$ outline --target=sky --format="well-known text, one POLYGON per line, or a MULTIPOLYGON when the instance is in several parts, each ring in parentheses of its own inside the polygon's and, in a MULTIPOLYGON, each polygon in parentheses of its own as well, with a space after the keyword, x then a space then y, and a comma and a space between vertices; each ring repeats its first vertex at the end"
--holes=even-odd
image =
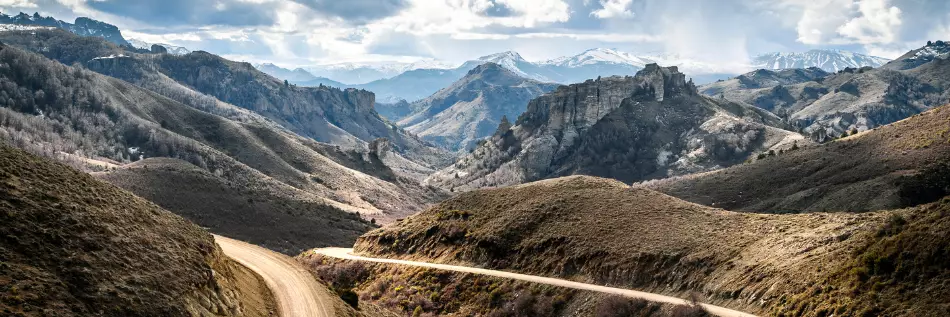
POLYGON ((777 51, 804 51, 816 48, 842 49, 883 57, 894 58, 931 40, 950 40, 950 1, 944 0, 0 0, 0 10, 9 14, 35 11, 68 21, 78 16, 86 16, 117 25, 126 37, 153 43, 167 43, 210 52, 236 60, 255 62, 270 62, 284 66, 302 66, 343 62, 388 61, 414 62, 425 58, 457 63, 494 53, 513 50, 532 62, 580 53, 589 48, 601 47, 636 53, 664 53, 714 63, 741 63, 758 54, 777 51))

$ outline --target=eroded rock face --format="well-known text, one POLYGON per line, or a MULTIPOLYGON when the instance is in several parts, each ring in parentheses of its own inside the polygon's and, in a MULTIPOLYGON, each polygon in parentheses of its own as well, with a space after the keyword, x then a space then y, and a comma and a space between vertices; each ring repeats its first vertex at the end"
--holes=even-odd
POLYGON ((766 111, 742 104, 701 96, 694 85, 674 67, 664 68, 652 63, 632 77, 609 77, 561 87, 530 102, 526 111, 510 129, 499 129, 492 138, 453 165, 434 174, 427 182, 452 190, 465 190, 489 186, 504 186, 556 176, 582 174, 614 178, 628 182, 708 170, 741 162, 756 152, 786 146, 803 139, 800 135, 777 128, 784 126, 779 119, 766 111))

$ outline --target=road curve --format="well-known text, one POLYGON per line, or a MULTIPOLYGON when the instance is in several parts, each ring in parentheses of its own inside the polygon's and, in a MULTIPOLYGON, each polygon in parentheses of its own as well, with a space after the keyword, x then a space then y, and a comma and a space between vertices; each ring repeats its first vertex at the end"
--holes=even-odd
POLYGON ((277 302, 280 317, 334 317, 333 305, 326 287, 318 283, 314 277, 296 261, 285 255, 277 253, 261 247, 225 237, 214 235, 215 240, 220 246, 226 255, 260 275, 271 290, 277 302))
MULTIPOLYGON (((414 266, 499 277, 564 287, 597 292, 619 295, 634 298, 638 298, 654 302, 683 305, 689 304, 686 300, 674 297, 651 293, 584 283, 561 279, 537 276, 501 271, 451 265, 412 261, 365 257, 352 254, 352 249, 344 248, 324 248, 314 250, 314 253, 341 259, 414 266)), ((756 317, 755 315, 713 305, 701 303, 700 305, 708 312, 714 315, 728 317, 756 317)))

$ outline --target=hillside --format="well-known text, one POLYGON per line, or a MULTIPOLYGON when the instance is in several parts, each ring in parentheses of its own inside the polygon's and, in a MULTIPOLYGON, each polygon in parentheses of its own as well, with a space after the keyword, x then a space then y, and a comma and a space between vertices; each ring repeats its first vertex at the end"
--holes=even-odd
POLYGON ((454 151, 472 149, 478 140, 492 135, 504 117, 515 118, 523 112, 530 100, 557 87, 557 84, 543 83, 521 77, 497 64, 487 63, 473 68, 465 77, 427 98, 410 104, 413 113, 398 121, 399 125, 429 141, 454 151))
POLYGON ((387 122, 373 110, 374 94, 364 90, 323 87, 301 87, 289 85, 258 70, 248 63, 234 62, 206 52, 198 51, 183 55, 133 53, 96 38, 81 38, 72 34, 56 30, 38 30, 34 32, 10 31, 0 33, 0 41, 33 51, 68 65, 78 62, 88 69, 129 82, 200 109, 209 108, 206 104, 224 103, 224 107, 237 107, 249 110, 277 123, 297 134, 320 141, 350 147, 364 146, 373 140, 382 137, 390 139, 396 152, 418 163, 434 167, 446 165, 451 156, 387 122))
MULTIPOLYGON (((0 104, 0 138, 16 146, 44 156, 63 160, 78 168, 101 171, 152 157, 178 158, 200 168, 203 176, 212 175, 218 179, 206 179, 209 189, 221 189, 219 199, 229 199, 246 194, 267 198, 269 203, 255 204, 254 214, 274 212, 272 221, 262 221, 258 218, 240 217, 223 221, 214 217, 190 218, 200 225, 215 228, 215 233, 237 236, 291 253, 306 247, 340 241, 345 246, 359 233, 353 230, 368 230, 371 218, 384 223, 414 212, 445 196, 442 192, 418 185, 419 180, 398 175, 390 166, 398 166, 407 173, 420 169, 382 146, 364 150, 347 149, 321 143, 295 135, 245 110, 238 108, 213 108, 232 114, 233 120, 198 110, 113 78, 67 66, 9 46, 1 46, 0 51, 0 72, 1 96, 8 96, 0 104), (315 233, 283 235, 274 232, 315 222, 330 233, 339 230, 350 233, 325 241, 314 241, 324 236, 315 233), (348 213, 360 212, 366 220, 361 222, 348 213), (284 236, 287 240, 271 244, 276 236, 284 236), (302 211, 290 211, 291 206, 300 207, 302 211), (249 233, 262 234, 257 237, 248 237, 249 233), (304 209, 315 213, 301 213, 304 209)), ((161 188, 162 194, 153 197, 168 199, 156 203, 184 215, 207 215, 212 210, 196 210, 197 205, 182 205, 176 198, 201 196, 184 185, 161 188)), ((117 183, 142 195, 119 177, 117 183)), ((158 179, 156 183, 173 184, 158 179)), ((162 176, 175 177, 174 172, 162 176)))
POLYGON ((773 71, 771 70, 761 69, 751 72, 726 80, 721 80, 714 83, 703 85, 698 88, 700 92, 706 95, 716 97, 723 97, 732 100, 737 100, 745 102, 770 111, 776 107, 759 103, 754 99, 742 94, 744 92, 752 92, 759 88, 770 88, 778 86, 785 86, 798 84, 818 80, 831 74, 817 68, 810 68, 806 69, 789 69, 773 71))
POLYGON ((853 136, 817 146, 812 146, 712 173, 670 179, 647 183, 649 187, 692 202, 738 211, 767 212, 868 211, 904 207, 934 201, 950 193, 950 106, 943 106, 898 122, 853 136))
POLYGON ((0 142, 0 264, 0 310, 7 316, 271 316, 273 298, 256 275, 225 257, 210 235, 197 226, 134 195, 98 181, 86 174, 13 148, 0 142))
MULTIPOLYGON (((111 149, 84 149, 84 156, 112 157, 133 147, 141 147, 149 156, 178 157, 204 168, 212 161, 231 158, 254 170, 254 174, 263 174, 298 189, 310 192, 342 204, 344 209, 372 214, 396 214, 377 218, 396 218, 417 211, 443 194, 419 185, 418 177, 431 171, 430 166, 403 158, 397 141, 392 141, 383 156, 369 146, 375 139, 365 142, 331 124, 328 137, 339 136, 338 143, 333 145, 316 142, 296 134, 263 115, 216 99, 170 78, 152 67, 155 59, 175 56, 167 54, 151 55, 147 54, 117 55, 127 53, 114 53, 115 57, 88 60, 85 64, 88 68, 119 77, 149 91, 128 85, 116 80, 107 82, 106 86, 119 85, 119 88, 101 92, 103 96, 121 96, 116 100, 109 100, 116 107, 129 109, 133 117, 144 119, 150 125, 135 124, 128 127, 136 132, 122 140, 128 146, 111 149), (151 140, 148 126, 155 124, 183 137, 206 145, 221 153, 217 155, 202 155, 201 160, 172 151, 180 145, 149 143, 146 149, 141 143, 151 140), (141 97, 147 101, 127 102, 141 97), (159 97, 156 93, 174 100, 159 97)), ((27 47, 50 44, 49 55, 76 53, 76 60, 97 55, 96 50, 121 50, 103 41, 94 42, 58 31, 27 37, 15 32, 0 33, 0 37, 7 37, 27 47), (63 45, 71 43, 78 45, 72 51, 63 45)), ((340 98, 341 90, 325 87, 317 89, 340 98)), ((221 174, 228 179, 245 177, 246 172, 221 174)), ((129 153, 125 153, 125 159, 113 158, 120 162, 128 162, 129 153)), ((53 78, 44 78, 50 86, 57 82, 53 78)), ((94 135, 111 132, 104 130, 87 133, 94 135)), ((62 152, 73 153, 75 149, 66 147, 62 152)), ((191 53, 180 58, 196 55, 208 53, 191 53)), ((89 86, 97 87, 102 85, 94 83, 89 86)), ((317 125, 308 128, 319 130, 317 125)))
POLYGON ((336 246, 352 244, 358 236, 374 227, 352 214, 344 213, 322 201, 317 201, 294 197, 282 192, 243 187, 216 176, 187 162, 165 158, 149 158, 105 172, 93 173, 96 177, 131 192, 206 228, 210 231, 225 233, 231 237, 269 248, 290 255, 294 255, 306 249, 316 246, 336 246))
POLYGON ((31 15, 21 12, 18 15, 12 16, 0 13, 0 24, 12 24, 26 26, 59 28, 84 37, 94 37, 101 38, 117 45, 127 46, 131 47, 131 43, 126 40, 116 26, 103 22, 84 17, 79 17, 75 19, 74 23, 70 23, 50 17, 43 17, 37 12, 31 15))
POLYGON ((780 82, 770 86, 748 85, 740 83, 753 76, 779 73, 761 70, 728 81, 709 84, 700 89, 704 93, 750 104, 775 112, 804 133, 809 134, 813 139, 823 142, 853 129, 863 131, 894 122, 943 104, 950 96, 946 91, 950 84, 944 74, 950 63, 940 52, 946 48, 944 43, 938 42, 910 52, 904 56, 879 67, 845 68, 833 74, 803 77, 796 81, 780 82))
POLYGON ((466 192, 422 213, 362 236, 356 245, 356 252, 375 256, 420 259, 564 278, 685 297, 694 290, 706 302, 763 315, 825 316, 830 312, 844 316, 866 315, 891 316, 909 315, 935 316, 949 307, 939 299, 947 294, 947 264, 939 259, 948 243, 943 219, 932 225, 927 223, 950 213, 950 200, 914 209, 860 214, 828 214, 772 215, 736 213, 689 203, 645 188, 632 188, 616 181, 583 176, 572 176, 510 187, 466 192))
POLYGON ((468 190, 476 188, 517 184, 552 177, 579 174, 612 178, 628 182, 706 171, 743 162, 758 153, 790 147, 795 142, 806 142, 800 135, 779 128, 784 126, 780 119, 766 111, 743 104, 702 96, 676 67, 663 68, 652 63, 632 77, 607 77, 559 88, 531 101, 526 110, 511 127, 503 126, 488 140, 454 164, 430 176, 427 182, 451 190, 468 190))

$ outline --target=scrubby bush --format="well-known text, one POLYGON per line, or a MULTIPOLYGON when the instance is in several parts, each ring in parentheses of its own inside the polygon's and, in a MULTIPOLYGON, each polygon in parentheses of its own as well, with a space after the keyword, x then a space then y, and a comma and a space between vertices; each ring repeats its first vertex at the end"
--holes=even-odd
POLYGON ((340 298, 346 303, 352 307, 358 309, 359 301, 359 295, 351 289, 344 289, 342 290, 338 290, 340 298))
POLYGON ((610 296, 605 298, 594 308, 594 317, 616 317, 639 316, 650 316, 655 314, 661 309, 658 304, 649 302, 643 299, 629 298, 618 296, 610 296))

